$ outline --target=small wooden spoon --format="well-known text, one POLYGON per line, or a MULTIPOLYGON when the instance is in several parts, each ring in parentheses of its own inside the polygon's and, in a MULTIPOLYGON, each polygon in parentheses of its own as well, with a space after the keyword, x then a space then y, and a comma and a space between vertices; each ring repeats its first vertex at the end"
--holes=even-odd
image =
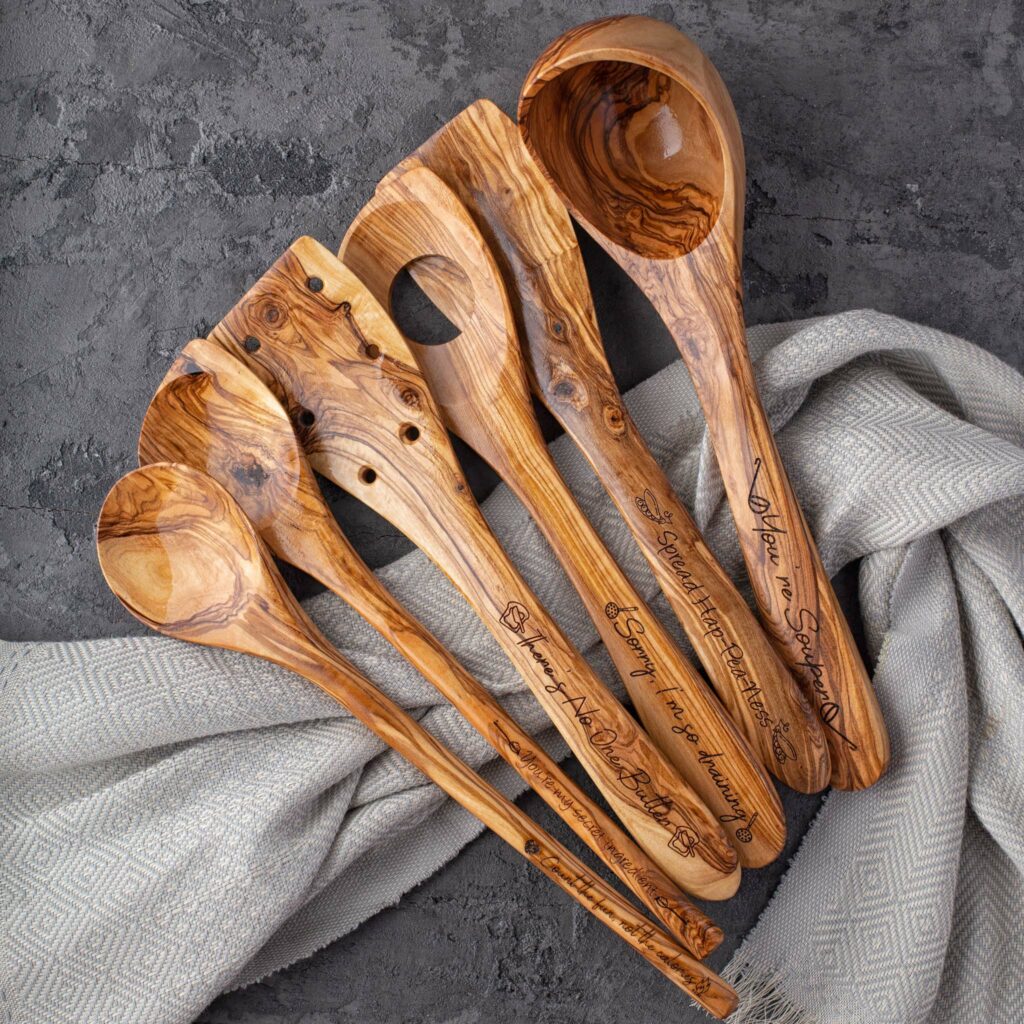
POLYGON ((742 143, 736 115, 722 80, 693 42, 672 27, 648 18, 628 16, 592 22, 567 32, 544 50, 527 77, 520 99, 518 122, 526 145, 576 218, 633 278, 657 308, 680 348, 700 397, 760 611, 780 653, 818 710, 830 747, 833 785, 843 789, 870 786, 884 771, 889 759, 888 737, 872 687, 786 475, 760 400, 745 340, 740 269, 744 176, 742 143))
POLYGON ((189 467, 163 463, 139 469, 122 478, 107 496, 100 514, 97 534, 100 566, 112 590, 131 613, 155 630, 180 639, 257 655, 302 675, 347 708, 362 723, 506 841, 705 1009, 722 1019, 738 1005, 734 991, 666 935, 654 927, 623 898, 453 754, 346 662, 320 633, 287 588, 268 552, 232 497, 212 479, 189 467))
POLYGON ((534 416, 511 309, 493 257, 466 210, 451 190, 429 169, 420 166, 388 180, 354 220, 341 247, 342 259, 360 276, 382 304, 387 304, 394 280, 406 265, 463 333, 446 344, 429 346, 409 341, 449 428, 481 454, 518 495, 541 529, 586 606, 632 698, 646 730, 736 841, 740 862, 746 866, 760 866, 776 859, 785 841, 785 822, 779 796, 744 739, 631 583, 580 510, 550 456, 534 416), (755 814, 759 817, 756 831, 749 826, 755 814))
POLYGON ((474 220, 501 269, 515 317, 533 390, 582 450, 633 533, 721 699, 765 766, 792 789, 816 793, 829 783, 830 762, 823 730, 816 716, 733 583, 716 560, 629 416, 606 358, 582 260, 568 213, 521 143, 515 123, 489 100, 479 100, 451 120, 399 165, 398 173, 419 165, 429 167, 456 193, 474 220))
POLYGON ((356 496, 405 533, 452 579, 523 677, 628 831, 666 874, 685 890, 712 899, 733 895, 741 877, 736 854, 716 820, 565 637, 519 575, 489 529, 465 481, 433 399, 409 349, 381 306, 353 273, 313 239, 299 239, 211 332, 210 338, 243 360, 272 389, 301 428, 300 437, 313 469, 356 496))
POLYGON ((139 437, 140 464, 165 461, 183 463, 207 473, 230 493, 272 553, 317 579, 354 608, 414 665, 467 719, 551 807, 631 889, 692 954, 702 959, 720 943, 723 932, 690 903, 624 831, 580 789, 502 706, 379 581, 350 544, 326 504, 284 409, 266 386, 244 364, 211 340, 196 339, 184 347, 148 408, 139 437))

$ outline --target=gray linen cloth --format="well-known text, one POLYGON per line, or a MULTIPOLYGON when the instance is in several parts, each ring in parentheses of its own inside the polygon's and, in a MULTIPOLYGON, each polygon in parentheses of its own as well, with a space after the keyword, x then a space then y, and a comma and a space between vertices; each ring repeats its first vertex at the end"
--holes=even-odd
MULTIPOLYGON (((829 795, 769 907, 728 966, 745 1000, 736 1020, 860 1022, 1016 1022, 1024 1019, 1024 757, 1024 379, 992 356, 954 337, 872 312, 855 312, 804 323, 753 328, 749 339, 786 463, 830 573, 860 557, 861 602, 877 688, 895 750, 889 774, 869 792, 829 795)), ((3 644, 0 680, 0 911, 3 931, 0 1003, 11 1022, 189 1022, 217 994, 291 963, 350 930, 448 861, 481 827, 312 687, 267 663, 156 637, 65 643, 3 644)), ((677 362, 632 391, 627 401, 645 435, 730 572, 741 575, 735 534, 686 370, 677 362)), ((542 730, 544 716, 474 616, 437 571, 416 552, 381 571, 383 580, 532 731, 542 730)), ((338 601, 324 595, 308 602, 310 612, 349 657, 461 755, 513 793, 522 786, 429 686, 338 601)), ((616 684, 592 626, 521 506, 502 488, 486 503, 486 515, 530 582, 609 683, 616 684)), ((607 498, 575 450, 563 438, 553 449, 581 503, 647 597, 657 588, 607 498)))

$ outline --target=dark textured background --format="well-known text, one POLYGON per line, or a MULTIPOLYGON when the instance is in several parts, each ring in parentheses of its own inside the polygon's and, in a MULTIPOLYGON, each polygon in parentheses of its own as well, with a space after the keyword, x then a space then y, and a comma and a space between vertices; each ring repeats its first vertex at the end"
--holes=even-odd
MULTIPOLYGON (((0 159, 4 200, 0 254, 0 636, 9 639, 85 637, 139 631, 103 587, 92 553, 92 524, 105 491, 133 462, 136 429, 151 392, 179 345, 206 331, 295 236, 307 232, 332 247, 379 177, 440 124, 482 94, 512 111, 521 78, 540 49, 563 28, 587 18, 631 9, 672 21, 693 36, 716 63, 732 92, 744 131, 749 167, 745 274, 751 323, 870 305, 967 336, 1021 367, 1024 97, 1024 4, 952 0, 705 0, 677 4, 453 0, 447 3, 170 0, 4 0, 0 40, 0 159)), ((400 904, 310 960, 211 1006, 202 1021, 316 1024, 339 1021, 481 1022, 688 1019, 674 990, 583 917, 497 841, 486 837, 400 904)), ((674 349, 633 287, 588 245, 586 251, 606 340, 623 387, 643 378, 674 357, 674 349)), ((337 494, 334 503, 366 557, 378 565, 406 548, 393 532, 337 494)), ((752 874, 740 897, 715 912, 733 937, 753 919, 778 871, 752 874)), ((789 804, 791 831, 797 836, 814 803, 789 804)))

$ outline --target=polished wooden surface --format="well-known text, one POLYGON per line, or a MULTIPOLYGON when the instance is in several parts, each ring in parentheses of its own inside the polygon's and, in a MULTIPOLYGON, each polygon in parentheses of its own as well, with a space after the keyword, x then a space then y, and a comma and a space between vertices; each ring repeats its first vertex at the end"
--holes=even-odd
POLYGON ((578 220, 633 278, 657 308, 686 360, 703 407, 761 616, 777 648, 817 710, 829 741, 833 786, 858 789, 876 782, 889 761, 888 737, 872 687, 785 472, 757 392, 745 339, 740 276, 744 178, 742 143, 734 109, 719 75, 693 42, 672 27, 648 18, 630 16, 600 20, 568 31, 547 48, 528 75, 520 98, 519 125, 527 147, 578 220))
POLYGON ((723 932, 695 907, 613 820, 584 793, 484 687, 388 591, 357 554, 328 508, 285 410, 262 381, 231 354, 211 340, 195 339, 182 349, 150 405, 140 433, 139 452, 141 464, 164 461, 182 463, 206 472, 230 493, 274 555, 313 576, 349 604, 403 654, 423 676, 445 695, 523 778, 633 892, 690 953, 702 959, 721 942, 723 932))
POLYGON ((501 837, 705 1009, 722 1019, 738 1005, 733 989, 640 914, 631 905, 521 811, 450 752, 339 655, 308 618, 278 573, 270 554, 230 494, 209 477, 187 466, 159 463, 132 472, 116 484, 103 503, 97 530, 100 565, 113 591, 133 615, 156 630, 181 639, 261 656, 305 677, 344 706, 379 737, 501 837))
POLYGON ((533 595, 491 533, 465 481, 430 391, 405 341, 363 283, 332 254, 312 239, 299 239, 211 332, 211 338, 240 358, 273 389, 301 430, 300 435, 313 469, 355 495, 410 537, 452 580, 473 607, 551 717, 624 826, 670 878, 687 891, 710 898, 724 898, 736 891, 740 874, 737 856, 717 821, 598 678, 533 595))
POLYGON ((785 823, 778 795, 742 736, 616 562, 578 506, 555 467, 534 417, 518 339, 506 291, 488 247, 459 198, 427 167, 415 167, 386 181, 353 222, 342 245, 342 258, 365 282, 382 303, 388 303, 394 280, 406 265, 449 318, 462 328, 458 337, 443 345, 410 344, 449 428, 484 456, 523 501, 578 591, 627 688, 645 728, 718 819, 735 844, 743 865, 760 866, 776 858, 785 840, 785 823))
POLYGON ((822 726, 742 597, 703 541, 699 531, 629 416, 606 358, 582 260, 569 214, 522 144, 514 121, 489 101, 480 99, 446 124, 399 166, 398 173, 421 165, 431 168, 458 196, 488 244, 505 280, 533 389, 584 453, 633 533, 718 694, 765 766, 789 786, 803 792, 819 791, 829 783, 830 763, 822 726))

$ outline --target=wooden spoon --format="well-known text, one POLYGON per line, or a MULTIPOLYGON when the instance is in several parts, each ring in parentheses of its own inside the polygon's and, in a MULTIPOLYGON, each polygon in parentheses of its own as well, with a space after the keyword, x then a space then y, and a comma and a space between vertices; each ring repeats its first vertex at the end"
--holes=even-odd
POLYGON ((785 820, 777 793, 741 735, 615 561, 579 508, 553 463, 534 416, 512 315, 500 274, 486 244, 457 197, 431 170, 419 166, 389 180, 355 218, 342 244, 342 259, 359 275, 382 304, 388 303, 393 281, 407 265, 450 319, 463 327, 460 336, 443 345, 410 344, 449 428, 479 452, 511 487, 531 513, 579 593, 629 691, 646 730, 736 841, 741 864, 758 867, 776 858, 785 840, 785 820), (756 831, 749 826, 755 814, 759 817, 756 831))
POLYGON ((317 579, 354 608, 413 664, 468 720, 552 808, 631 889, 695 957, 703 958, 721 942, 723 932, 693 906, 612 819, 598 807, 474 677, 393 597, 358 555, 328 509, 285 410, 265 385, 244 364, 211 340, 197 339, 187 344, 169 371, 147 411, 140 435, 140 464, 164 461, 184 463, 207 473, 230 493, 273 554, 317 579))
POLYGON ((405 533, 453 580, 519 671, 626 828, 663 871, 685 890, 710 898, 726 898, 735 892, 740 874, 736 855, 716 820, 577 652, 533 595, 491 533, 465 481, 433 399, 409 349, 381 306, 353 273, 316 241, 300 238, 213 331, 209 337, 238 356, 272 388, 301 428, 300 437, 313 469, 356 496, 405 533))
POLYGON ((231 496, 212 479, 190 467, 161 463, 133 471, 117 483, 105 499, 97 527, 100 566, 113 592, 133 615, 157 631, 180 639, 257 655, 302 675, 344 706, 368 728, 512 846, 708 1011, 723 1018, 738 1005, 734 991, 640 914, 630 904, 433 737, 339 655, 308 618, 280 576, 269 553, 231 496))
POLYGON ((700 396, 761 615, 777 647, 817 709, 829 742, 833 786, 862 788, 879 779, 889 760, 889 741, 873 690, 784 470, 758 394, 745 339, 740 271, 744 176, 742 144, 736 115, 722 80, 695 44, 674 28, 649 18, 630 16, 596 21, 564 33, 539 57, 524 84, 519 107, 520 128, 527 147, 578 220, 638 284, 658 310, 679 346, 700 396))
POLYGON ((399 173, 417 166, 428 166, 456 193, 487 242, 506 283, 533 390, 579 446, 621 512, 720 697, 765 766, 791 788, 814 793, 829 784, 830 762, 822 726, 735 586, 714 557, 627 412, 604 351, 584 267, 568 212, 522 145, 514 122, 489 100, 477 101, 445 125, 398 167, 399 173))

